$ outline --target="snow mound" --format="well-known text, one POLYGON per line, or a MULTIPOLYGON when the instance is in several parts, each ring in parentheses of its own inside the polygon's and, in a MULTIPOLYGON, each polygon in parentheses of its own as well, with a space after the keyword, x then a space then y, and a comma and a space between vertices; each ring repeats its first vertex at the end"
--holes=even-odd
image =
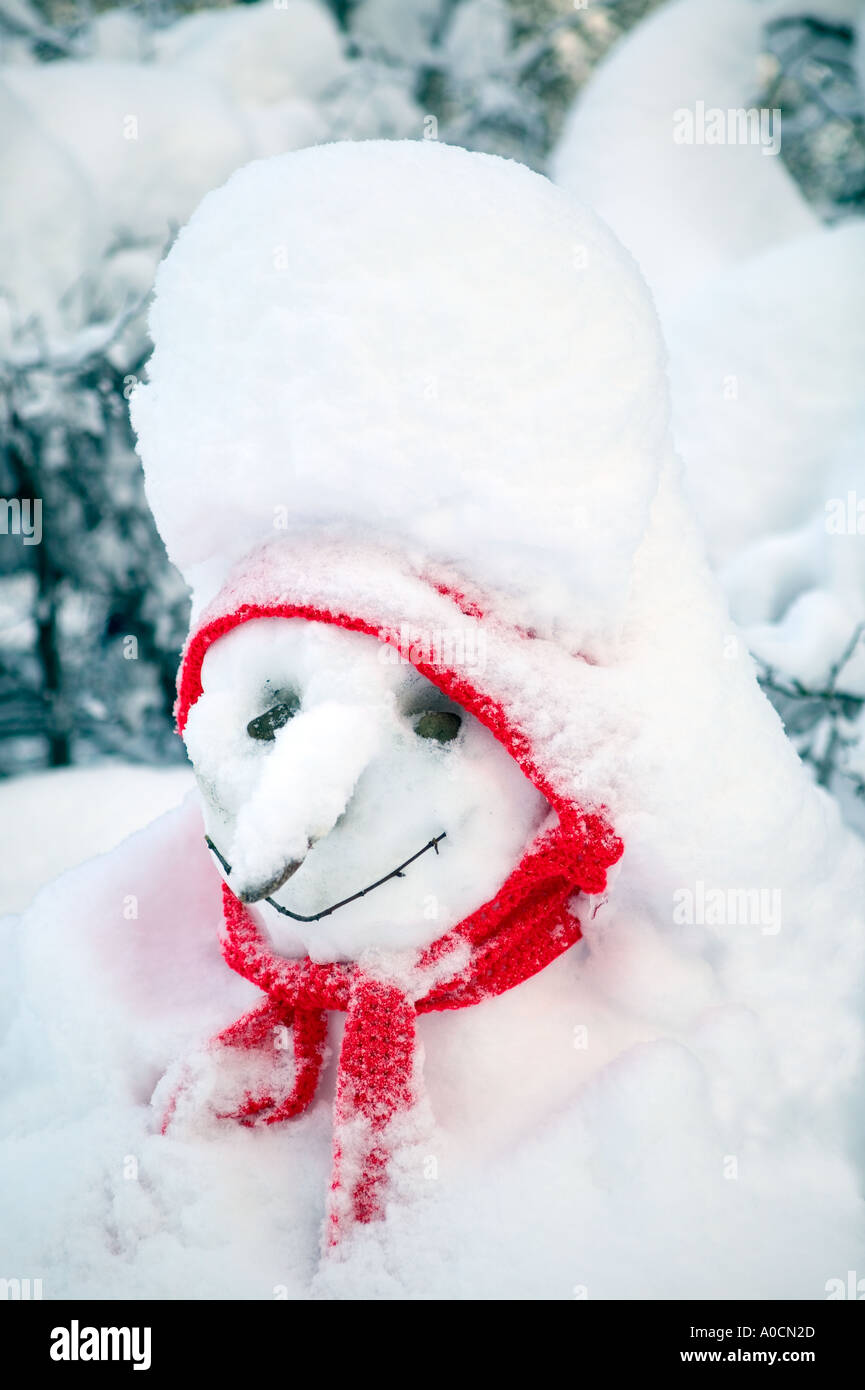
POLYGON ((698 120, 697 110, 753 108, 760 91, 759 61, 762 27, 770 13, 753 0, 678 0, 659 9, 620 42, 593 75, 569 117, 552 160, 552 176, 564 188, 587 202, 601 214, 637 259, 661 303, 672 303, 722 267, 772 244, 815 230, 819 224, 777 156, 765 155, 759 143, 677 143, 674 138, 675 112, 688 111, 698 120))
POLYGON ((266 3, 222 9, 206 9, 190 14, 156 35, 154 47, 160 62, 221 84, 240 105, 271 104, 294 96, 317 100, 347 75, 339 32, 329 12, 314 0, 281 0, 279 6, 266 3))
MULTIPOLYGON (((107 11, 90 25, 88 56, 47 63, 16 61, 12 45, 0 65, 0 122, 7 136, 0 151, 0 177, 5 195, 0 224, 0 287, 11 299, 8 328, 0 318, 0 338, 34 313, 51 335, 77 327, 82 310, 81 288, 118 271, 118 248, 133 244, 148 264, 145 291, 167 244, 202 196, 250 160, 321 142, 336 132, 354 135, 403 135, 420 130, 423 117, 407 90, 361 62, 347 60, 336 24, 326 6, 316 0, 286 0, 278 5, 262 2, 194 13, 154 32, 130 11, 107 11)), ((124 302, 139 298, 138 276, 123 282, 124 302)))
POLYGON ((172 559, 207 599, 232 561, 282 527, 339 522, 384 539, 394 535, 507 591, 536 593, 540 613, 578 602, 590 629, 592 613, 608 613, 626 589, 631 556, 643 530, 666 446, 667 403, 657 329, 647 294, 634 267, 598 221, 541 177, 512 162, 427 142, 333 144, 252 164, 204 200, 160 269, 150 323, 155 345, 148 384, 136 392, 132 405, 151 505, 172 559))
MULTIPOLYGON (((81 256, 78 273, 90 268, 113 238, 156 239, 164 247, 176 224, 188 216, 202 192, 254 153, 240 116, 215 84, 186 73, 182 78, 154 66, 131 62, 93 62, 85 64, 70 60, 50 64, 7 68, 2 72, 6 88, 27 108, 32 122, 63 152, 64 165, 80 175, 91 206, 92 236, 89 246, 91 259, 81 256)), ((78 237, 79 211, 73 204, 68 221, 70 235, 78 237)))
POLYGON ((865 421, 862 387, 865 371, 865 221, 857 221, 764 251, 709 283, 667 320, 676 443, 687 463, 689 491, 706 529, 713 558, 721 564, 760 536, 804 525, 836 492, 832 472, 846 442, 865 421))
POLYGON ((4 860, 0 883, 0 914, 23 910, 40 887, 66 870, 92 856, 106 852, 156 816, 180 802, 193 785, 190 769, 160 769, 115 763, 106 766, 59 769, 0 782, 0 818, 4 827, 4 860))
POLYGON ((80 167, 69 159, 61 143, 42 125, 22 95, 0 79, 0 121, 5 137, 0 146, 0 181, 4 190, 3 210, 0 214, 0 288, 2 292, 0 332, 4 337, 8 318, 23 317, 36 312, 49 327, 56 323, 59 300, 84 266, 94 231, 88 184, 80 167), (19 217, 25 186, 28 191, 26 234, 22 235, 19 217))

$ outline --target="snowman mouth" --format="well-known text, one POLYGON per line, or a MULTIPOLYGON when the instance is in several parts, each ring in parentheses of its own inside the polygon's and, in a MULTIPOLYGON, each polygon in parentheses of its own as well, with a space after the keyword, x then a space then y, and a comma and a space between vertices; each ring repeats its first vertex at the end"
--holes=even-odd
MULTIPOLYGON (((360 890, 318 912, 308 916, 296 913, 281 905, 270 896, 263 896, 255 901, 265 901, 279 913, 299 922, 308 923, 317 921, 332 914, 340 908, 365 896, 392 879, 404 877, 404 872, 406 868, 430 850, 434 850, 435 854, 439 854, 438 844, 446 837, 446 832, 441 832, 415 853, 382 877, 360 890)), ((208 835, 204 837, 208 847, 218 859, 226 874, 229 878, 233 869, 208 835)), ((282 879, 283 884, 300 865, 296 863, 282 879)))

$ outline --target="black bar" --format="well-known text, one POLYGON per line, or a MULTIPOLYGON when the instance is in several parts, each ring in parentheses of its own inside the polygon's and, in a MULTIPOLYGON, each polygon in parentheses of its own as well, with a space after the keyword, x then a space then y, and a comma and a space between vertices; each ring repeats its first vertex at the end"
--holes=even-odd
MULTIPOLYGON (((379 1356, 394 1374, 399 1361, 409 1371, 412 1339, 435 1362, 436 1350, 482 1335, 478 1322, 493 1326, 502 1315, 493 1302, 481 1307, 455 1303, 431 1316, 428 1310, 399 1314, 399 1339, 380 1338, 395 1316, 386 1307, 377 1312, 326 1301, 299 1304, 277 1299, 257 1302, 23 1300, 0 1302, 0 1331, 7 1357, 14 1356, 18 1373, 37 1373, 59 1383, 72 1376, 128 1375, 158 1379, 194 1371, 196 1377, 213 1372, 224 1383, 236 1366, 247 1381, 272 1372, 291 1381, 309 1365, 346 1377, 352 1377, 352 1345, 361 1364, 379 1356), (101 1328, 127 1329, 129 1336, 105 1337, 106 1357, 129 1351, 129 1359, 86 1360, 91 1349, 103 1350, 101 1328), (343 1341, 347 1322, 360 1328, 361 1338, 343 1341), (78 1360, 53 1359, 52 1346, 56 1352, 78 1352, 78 1360), (331 1360, 338 1327, 343 1356, 331 1360), (134 1355, 143 1363, 134 1371, 134 1355), (98 1340, 87 1329, 101 1330, 98 1340)), ((813 1375, 857 1374, 865 1331, 860 1304, 865 1294, 822 1301, 651 1302, 567 1300, 568 1307, 535 1303, 517 1316, 530 1319, 521 1332, 514 1324, 513 1315, 505 1311, 504 1339, 483 1340, 489 1351, 518 1345, 523 1356, 536 1355, 564 1370, 571 1362, 575 1377, 585 1381, 592 1365, 611 1379, 630 1372, 697 1373, 708 1367, 732 1374, 796 1366, 813 1375), (541 1343, 526 1334, 542 1320, 548 1324, 541 1343)))

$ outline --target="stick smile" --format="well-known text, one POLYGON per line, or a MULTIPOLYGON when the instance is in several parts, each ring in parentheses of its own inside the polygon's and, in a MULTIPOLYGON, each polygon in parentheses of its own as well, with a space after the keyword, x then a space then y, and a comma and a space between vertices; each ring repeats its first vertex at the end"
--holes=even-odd
MULTIPOLYGON (((446 832, 441 832, 419 850, 388 873, 367 886, 317 913, 307 916, 295 913, 278 903, 269 895, 276 891, 300 868, 303 861, 291 861, 277 877, 266 884, 264 890, 256 893, 254 897, 248 894, 240 895, 243 901, 265 901, 277 911, 293 920, 306 923, 317 921, 330 915, 338 909, 365 896, 391 879, 403 877, 406 868, 430 849, 439 854, 438 844, 446 837, 446 832)), ((232 870, 231 866, 208 835, 204 840, 230 878, 232 870)))

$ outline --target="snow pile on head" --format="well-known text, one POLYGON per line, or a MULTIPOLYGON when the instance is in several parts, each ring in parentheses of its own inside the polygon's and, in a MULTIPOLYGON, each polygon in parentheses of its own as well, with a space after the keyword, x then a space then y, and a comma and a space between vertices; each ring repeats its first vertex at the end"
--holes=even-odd
POLYGON ((280 527, 338 522, 386 538, 394 535, 508 590, 533 593, 538 612, 577 605, 584 628, 622 598, 664 454, 667 409, 654 314, 636 271, 597 220, 523 166, 427 141, 324 146, 248 166, 204 200, 159 271, 151 324, 155 345, 148 384, 132 402, 151 504, 171 557, 206 597, 224 575, 225 564, 280 527))

